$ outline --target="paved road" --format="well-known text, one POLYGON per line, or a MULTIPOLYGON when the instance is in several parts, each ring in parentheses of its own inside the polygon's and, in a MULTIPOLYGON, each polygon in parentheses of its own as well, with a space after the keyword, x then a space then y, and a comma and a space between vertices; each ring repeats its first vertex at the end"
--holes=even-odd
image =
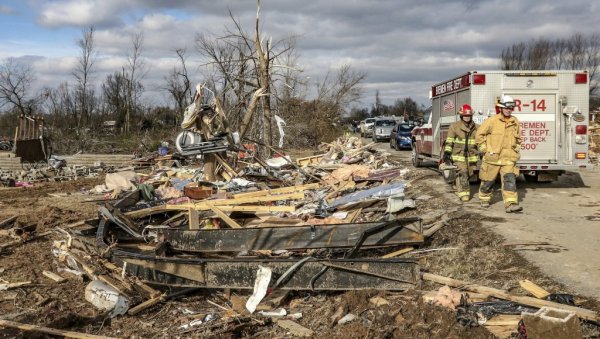
MULTIPOLYGON (((572 289, 573 293, 584 295, 600 300, 600 170, 596 168, 585 172, 570 172, 562 176, 555 183, 529 183, 522 180, 518 180, 518 188, 521 204, 524 208, 523 214, 508 214, 504 212, 500 191, 496 191, 489 209, 481 209, 476 198, 466 205, 504 221, 486 225, 506 238, 506 242, 512 244, 523 244, 542 243, 538 245, 514 246, 514 248, 539 267, 548 275, 572 289)), ((387 143, 379 143, 377 148, 391 153, 404 164, 410 164, 410 151, 391 151, 387 143)), ((476 192, 478 187, 472 184, 471 191, 476 192)), ((444 186, 444 183, 440 176, 437 180, 444 186)))

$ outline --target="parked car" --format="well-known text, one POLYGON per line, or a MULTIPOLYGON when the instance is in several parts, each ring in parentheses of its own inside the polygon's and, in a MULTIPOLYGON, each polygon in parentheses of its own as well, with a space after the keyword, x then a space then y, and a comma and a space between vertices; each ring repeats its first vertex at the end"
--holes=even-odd
POLYGON ((374 123, 372 130, 372 138, 374 142, 382 140, 389 140, 392 130, 397 124, 395 120, 391 118, 377 118, 374 123))
POLYGON ((372 128, 374 123, 376 119, 374 118, 368 118, 361 122, 361 127, 360 134, 361 132, 361 137, 371 137, 372 135, 372 128))
POLYGON ((407 123, 401 122, 395 126, 392 130, 390 137, 390 148, 393 148, 397 150, 404 149, 411 149, 411 145, 412 141, 411 132, 415 127, 416 125, 411 123, 407 123))

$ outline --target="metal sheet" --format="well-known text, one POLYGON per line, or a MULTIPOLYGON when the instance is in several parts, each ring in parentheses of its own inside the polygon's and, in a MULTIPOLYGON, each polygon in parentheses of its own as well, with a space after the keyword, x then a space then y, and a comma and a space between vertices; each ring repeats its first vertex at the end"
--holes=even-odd
MULTIPOLYGON (((303 226, 269 227, 210 230, 163 230, 164 240, 168 242, 171 248, 182 251, 203 252, 265 250, 331 248, 353 247, 362 233, 372 228, 384 224, 381 222, 365 223, 303 226)), ((423 243, 424 239, 422 234, 402 226, 411 224, 417 226, 416 229, 420 229, 418 218, 406 218, 395 221, 396 226, 368 237, 364 242, 363 247, 384 245, 417 244, 423 243)))

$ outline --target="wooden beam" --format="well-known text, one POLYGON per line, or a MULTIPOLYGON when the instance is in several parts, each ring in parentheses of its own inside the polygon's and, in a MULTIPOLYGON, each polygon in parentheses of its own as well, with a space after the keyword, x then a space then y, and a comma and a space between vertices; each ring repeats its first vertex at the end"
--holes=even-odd
POLYGON ((165 300, 165 294, 149 299, 128 310, 128 314, 131 315, 135 315, 159 303, 165 300))
POLYGON ((18 216, 15 216, 8 218, 2 221, 0 221, 0 228, 3 228, 8 225, 12 223, 16 220, 18 216))
POLYGON ((199 215, 197 210, 196 209, 189 207, 191 208, 188 208, 189 229, 192 230, 196 230, 200 229, 199 222, 199 215))
POLYGON ((20 330, 38 332, 70 338, 85 339, 110 339, 113 337, 100 336, 77 332, 61 330, 52 328, 15 322, 7 320, 0 320, 0 326, 4 327, 20 329, 20 330))
POLYGON ((50 271, 47 271, 45 270, 41 273, 45 276, 54 281, 58 283, 61 283, 67 280, 63 277, 50 271))
POLYGON ((239 205, 247 203, 252 203, 269 202, 287 200, 299 200, 304 198, 304 192, 298 192, 296 193, 291 193, 275 195, 260 196, 254 197, 246 197, 230 199, 222 199, 206 201, 202 201, 196 204, 200 205, 206 202, 209 206, 212 205, 218 206, 225 205, 239 205))
MULTIPOLYGON (((232 228, 242 228, 237 222, 232 219, 222 211, 219 207, 209 204, 210 209, 215 213, 228 225, 232 228)), ((190 211, 192 210, 191 208, 190 211)))
POLYGON ((506 291, 502 290, 466 282, 429 273, 423 273, 422 277, 423 280, 432 281, 437 283, 475 292, 489 295, 498 298, 515 302, 521 304, 538 308, 546 306, 560 309, 576 313, 580 318, 595 321, 600 321, 600 317, 596 312, 578 307, 561 304, 545 300, 524 296, 519 296, 513 295, 506 291))
POLYGON ((280 188, 268 190, 261 190, 257 191, 234 194, 233 197, 235 199, 245 197, 243 198, 250 197, 259 196, 280 194, 287 193, 301 192, 307 190, 313 189, 317 189, 322 187, 322 185, 318 183, 311 183, 313 184, 300 185, 280 188))
POLYGON ((520 286, 528 292, 535 296, 537 298, 541 299, 545 299, 550 293, 541 287, 532 282, 528 280, 520 280, 519 282, 520 286))
POLYGON ((408 247, 401 249, 387 254, 381 257, 385 259, 390 258, 396 257, 414 250, 414 248, 412 247, 408 247))
MULTIPOLYGON (((222 211, 232 211, 255 212, 295 212, 295 206, 268 206, 246 205, 239 206, 229 205, 223 205, 218 207, 222 211)), ((178 204, 176 205, 165 205, 165 210, 181 210, 186 211, 190 208, 193 208, 197 210, 211 210, 206 204, 178 204)))

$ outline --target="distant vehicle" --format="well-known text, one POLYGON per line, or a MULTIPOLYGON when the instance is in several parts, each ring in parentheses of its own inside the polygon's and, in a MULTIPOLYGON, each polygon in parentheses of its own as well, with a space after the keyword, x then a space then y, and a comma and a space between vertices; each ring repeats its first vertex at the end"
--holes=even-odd
POLYGON ((389 140, 392 133, 392 129, 396 126, 396 121, 392 118, 377 118, 373 124, 372 133, 372 137, 374 142, 381 140, 389 140))
POLYGON ((396 150, 405 149, 411 149, 412 145, 412 136, 411 131, 415 128, 415 124, 401 122, 395 126, 392 130, 390 137, 390 147, 396 150))
POLYGON ((371 137, 372 135, 372 128, 376 118, 368 118, 361 122, 361 130, 360 128, 361 137, 371 137))

